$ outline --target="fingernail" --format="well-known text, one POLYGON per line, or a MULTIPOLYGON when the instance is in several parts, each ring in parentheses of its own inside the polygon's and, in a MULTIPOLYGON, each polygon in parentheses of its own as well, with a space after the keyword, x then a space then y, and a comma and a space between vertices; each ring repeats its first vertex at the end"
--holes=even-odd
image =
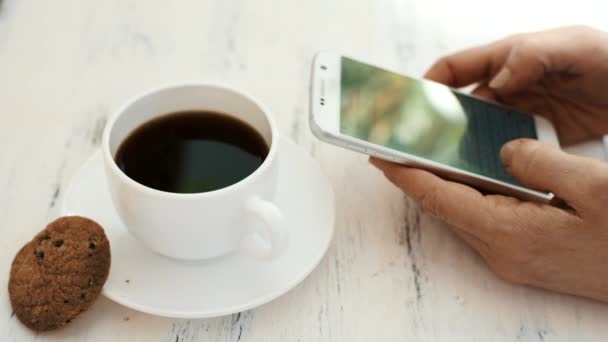
POLYGON ((508 167, 510 165, 515 148, 516 144, 521 143, 517 140, 515 140, 507 143, 502 146, 500 153, 500 157, 504 165, 508 167))
POLYGON ((495 89, 501 88, 507 84, 511 77, 511 72, 507 67, 503 67, 497 75, 493 78, 489 84, 489 87, 495 89))

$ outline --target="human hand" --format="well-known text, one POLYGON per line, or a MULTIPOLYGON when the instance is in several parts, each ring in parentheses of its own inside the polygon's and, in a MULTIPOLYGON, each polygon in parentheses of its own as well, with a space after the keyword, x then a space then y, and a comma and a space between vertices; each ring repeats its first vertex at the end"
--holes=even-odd
POLYGON ((546 117, 554 124, 562 145, 568 145, 600 137, 608 131, 608 57, 608 33, 580 26, 555 29, 541 32, 515 35, 483 46, 473 48, 442 58, 432 66, 425 76, 429 79, 455 87, 461 87, 477 83, 478 87, 473 93, 509 105, 522 111, 538 114, 546 117))
MULTIPOLYGON (((521 201, 507 196, 485 195, 468 186, 442 179, 426 171, 406 167, 372 158, 372 162, 395 184, 432 214, 447 222, 456 234, 480 254, 495 273, 508 281, 591 298, 608 302, 608 273, 604 270, 608 262, 608 211, 604 210, 608 202, 608 164, 596 160, 567 154, 547 144, 533 140, 521 139, 506 144, 501 151, 501 157, 510 173, 527 187, 551 192, 568 204, 572 211, 548 205, 521 201)), ((484 46, 467 50, 441 59, 427 73, 428 78, 456 87, 479 83, 475 93, 529 112, 544 115, 554 122, 563 144, 570 144, 601 136, 608 130, 608 92, 603 85, 608 79, 608 34, 582 27, 573 27, 537 33, 518 35, 484 46)))
POLYGON ((570 155, 548 144, 534 140, 522 139, 506 144, 501 153, 501 157, 511 174, 528 187, 549 190, 569 204, 574 211, 561 209, 550 205, 521 201, 511 197, 496 195, 484 195, 471 187, 442 179, 426 171, 407 167, 373 158, 370 162, 383 171, 387 178, 417 202, 422 208, 446 222, 458 236, 479 253, 494 272, 507 281, 595 299, 608 302, 608 212, 605 208, 608 203, 608 165, 593 159, 570 155))

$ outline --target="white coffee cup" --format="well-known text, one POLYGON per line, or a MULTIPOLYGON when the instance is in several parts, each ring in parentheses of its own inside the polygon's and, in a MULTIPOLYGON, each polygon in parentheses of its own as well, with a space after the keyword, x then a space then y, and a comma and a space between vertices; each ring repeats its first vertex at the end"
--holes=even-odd
POLYGON ((209 84, 186 84, 163 87, 136 97, 121 108, 108 122, 103 134, 102 147, 106 174, 114 207, 130 233, 151 250, 171 258, 189 260, 200 260, 221 256, 242 249, 255 256, 271 258, 279 256, 286 248, 288 237, 287 230, 283 224, 281 210, 271 201, 276 189, 278 173, 278 133, 273 118, 261 104, 248 95, 225 86, 209 84), (199 193, 174 193, 157 190, 138 183, 129 177, 117 166, 114 157, 120 145, 133 131, 144 123, 156 117, 183 110, 205 110, 221 112, 247 122, 261 134, 270 148, 267 156, 261 165, 250 175, 237 183, 218 190, 199 193))

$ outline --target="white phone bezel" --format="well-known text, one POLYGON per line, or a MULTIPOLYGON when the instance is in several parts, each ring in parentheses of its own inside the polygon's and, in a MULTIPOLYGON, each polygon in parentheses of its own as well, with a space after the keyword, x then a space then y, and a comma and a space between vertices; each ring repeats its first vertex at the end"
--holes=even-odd
MULTIPOLYGON (((425 169, 455 180, 524 199, 547 203, 553 199, 553 194, 537 191, 466 171, 413 155, 391 149, 362 140, 351 137, 340 133, 340 91, 341 55, 329 52, 319 52, 314 59, 312 67, 311 82, 310 125, 313 132, 319 139, 348 149, 395 162, 425 169)), ((544 141, 559 147, 559 143, 555 129, 549 121, 541 117, 534 115, 537 136, 539 140, 544 141)))

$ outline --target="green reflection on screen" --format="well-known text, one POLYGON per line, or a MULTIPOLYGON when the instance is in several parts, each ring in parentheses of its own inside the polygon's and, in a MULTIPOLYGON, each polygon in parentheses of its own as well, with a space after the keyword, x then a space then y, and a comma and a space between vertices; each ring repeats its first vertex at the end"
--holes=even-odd
POLYGON ((519 185, 504 168, 499 158, 499 152, 502 145, 508 141, 520 137, 537 138, 533 118, 529 115, 477 100, 457 92, 437 83, 417 80, 371 66, 346 58, 342 58, 341 89, 341 132, 350 136, 482 175, 519 185))

